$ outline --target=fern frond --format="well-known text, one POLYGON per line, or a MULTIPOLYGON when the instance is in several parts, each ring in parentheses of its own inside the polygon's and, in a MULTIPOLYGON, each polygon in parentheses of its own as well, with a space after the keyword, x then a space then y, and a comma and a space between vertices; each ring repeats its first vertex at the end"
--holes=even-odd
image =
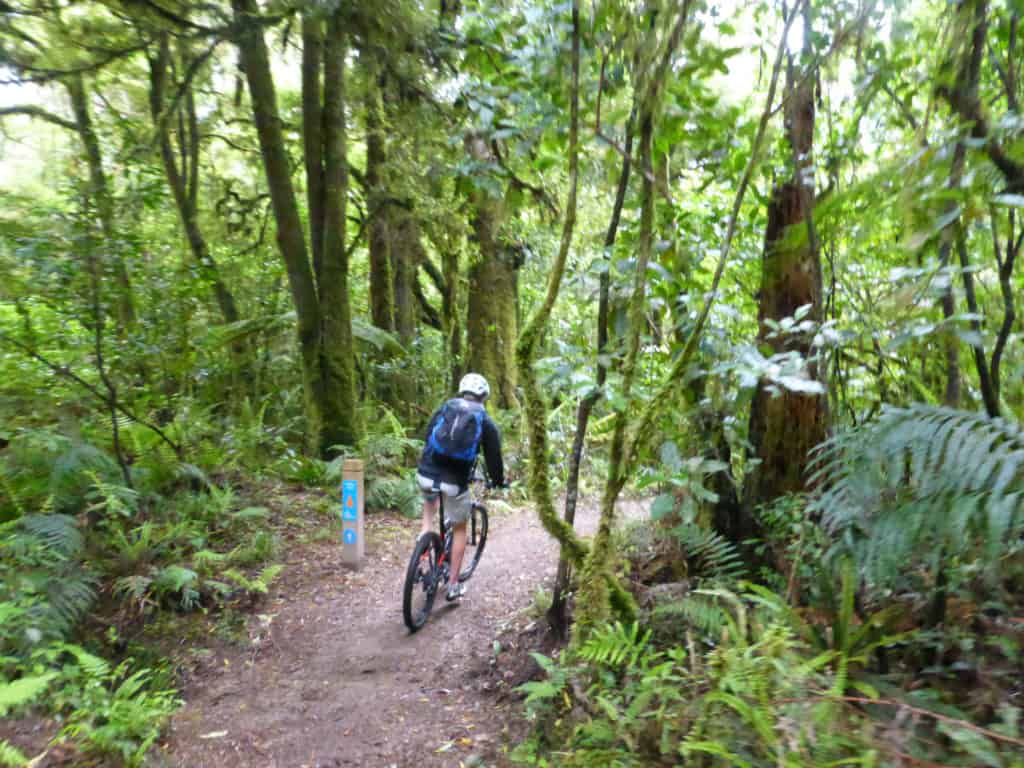
POLYGON ((670 530, 672 534, 691 558, 695 559, 699 565, 698 572, 719 580, 735 581, 744 577, 746 573, 746 565, 736 545, 712 529, 703 527, 695 523, 685 523, 670 530))
POLYGON ((951 409, 918 405, 907 408, 886 408, 877 420, 835 437, 818 447, 811 478, 820 487, 809 508, 836 538, 844 538, 856 548, 855 557, 871 580, 886 584, 906 569, 907 563, 928 553, 967 554, 981 543, 991 564, 1024 527, 1024 431, 1008 421, 951 409))
POLYGON ((33 514, 21 518, 20 525, 25 532, 40 539, 45 545, 65 557, 72 557, 81 551, 84 541, 76 520, 72 516, 61 514, 33 514))
POLYGON ((634 664, 647 647, 651 637, 651 630, 641 631, 639 624, 635 622, 627 626, 618 622, 601 626, 589 636, 579 651, 579 655, 583 660, 612 667, 630 666, 634 664))
POLYGON ((147 576, 139 575, 132 575, 117 579, 114 583, 112 588, 112 592, 114 596, 122 600, 129 600, 138 603, 143 602, 147 596, 153 580, 147 576))
POLYGON ((48 688, 51 681, 56 677, 56 673, 47 673, 40 675, 23 677, 12 682, 0 683, 0 716, 6 716, 9 711, 29 704, 37 698, 48 688))
POLYGON ((419 512, 421 500, 420 494, 411 477, 387 477, 371 481, 366 496, 366 505, 372 509, 384 509, 397 511, 407 517, 415 517, 419 512))
POLYGON ((177 466, 176 475, 183 480, 193 481, 207 489, 214 485, 206 473, 199 467, 190 463, 182 462, 177 466))
POLYGON ((725 611, 716 601, 700 595, 690 595, 680 600, 656 607, 654 617, 658 619, 677 619, 694 628, 703 636, 711 638, 717 638, 728 623, 728 617, 725 611))
POLYGON ((225 572, 224 576, 252 595, 261 595, 267 593, 271 584, 277 577, 283 569, 283 565, 278 564, 265 567, 259 575, 251 579, 236 569, 230 569, 225 572))
POLYGON ((181 608, 186 611, 191 610, 198 605, 200 597, 197 587, 198 581, 198 574, 190 569, 176 565, 171 565, 159 570, 153 580, 153 587, 155 592, 162 597, 172 595, 178 595, 181 608))
POLYGON ((87 492, 94 483, 92 477, 98 477, 103 481, 114 482, 120 473, 113 458, 94 446, 82 442, 69 444, 53 459, 49 479, 50 492, 58 511, 77 512, 83 506, 87 492))
POLYGON ((61 626, 64 632, 68 632, 83 619, 96 598, 96 578, 79 569, 73 569, 47 581, 47 594, 50 618, 56 626, 61 626))
POLYGON ((71 643, 62 643, 57 647, 74 657, 78 665, 88 677, 99 680, 108 676, 110 672, 110 664, 105 660, 85 650, 79 646, 71 643))

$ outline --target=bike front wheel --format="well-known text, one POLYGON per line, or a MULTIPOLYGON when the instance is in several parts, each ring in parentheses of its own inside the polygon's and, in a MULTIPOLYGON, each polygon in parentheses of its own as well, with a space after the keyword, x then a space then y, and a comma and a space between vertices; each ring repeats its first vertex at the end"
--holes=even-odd
POLYGON ((468 522, 467 541, 462 567, 459 574, 459 582, 465 582, 472 576, 481 559, 487 541, 488 527, 489 522, 487 510, 482 504, 474 503, 472 507, 470 518, 468 522))
POLYGON ((403 614, 405 623, 411 632, 415 632, 424 625, 432 608, 440 583, 440 569, 438 565, 442 552, 441 538, 435 533, 431 532, 418 539, 408 565, 403 592, 403 614))

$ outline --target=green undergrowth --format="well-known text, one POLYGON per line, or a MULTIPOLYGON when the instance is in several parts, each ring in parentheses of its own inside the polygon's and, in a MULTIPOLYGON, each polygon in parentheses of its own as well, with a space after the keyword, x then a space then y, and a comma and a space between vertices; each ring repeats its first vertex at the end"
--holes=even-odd
MULTIPOLYGON (((287 540, 308 544, 338 538, 339 487, 345 458, 357 455, 365 460, 368 513, 387 508, 411 516, 418 514, 420 500, 408 468, 421 444, 406 437, 397 419, 389 411, 353 450, 339 446, 333 461, 304 457, 291 447, 295 434, 268 402, 256 409, 247 403, 227 421, 198 406, 182 409, 189 417, 166 426, 166 432, 190 449, 184 462, 148 432, 127 421, 121 425, 122 447, 129 458, 129 479, 114 456, 103 423, 87 423, 72 437, 52 429, 21 429, 5 433, 8 442, 0 453, 0 717, 46 716, 60 727, 54 738, 79 751, 83 760, 139 765, 178 703, 175 691, 177 670, 164 653, 168 638, 189 638, 193 652, 213 641, 231 644, 248 642, 247 618, 281 576, 282 566, 276 562, 287 540)), ((25 754, 0 741, 0 765, 25 765, 25 754)))
MULTIPOLYGON (((71 438, 48 429, 16 431, 0 457, 0 656, 0 717, 46 716, 58 725, 53 737, 78 751, 83 761, 138 765, 177 706, 175 669, 152 643, 187 629, 189 615, 219 615, 251 610, 278 578, 283 567, 274 562, 282 546, 286 498, 277 498, 274 484, 248 479, 237 469, 226 472, 181 461, 158 450, 141 453, 132 465, 130 486, 112 455, 80 436, 71 438)), ((7 744, 0 746, 0 765, 24 765, 26 756, 7 744)))
POLYGON ((1015 426, 943 409, 919 408, 887 412, 876 422, 833 439, 819 450, 816 493, 782 498, 758 511, 759 540, 733 544, 708 526, 703 505, 677 503, 693 496, 666 493, 655 502, 651 520, 625 526, 615 536, 619 577, 631 584, 643 609, 639 624, 606 624, 555 657, 535 655, 544 677, 521 687, 533 733, 513 754, 520 763, 543 766, 718 766, 810 768, 845 765, 876 766, 918 765, 1024 768, 1024 706, 1019 697, 1024 674, 1024 633, 1020 584, 1024 582, 1024 516, 1020 466, 1021 433, 1015 426), (756 553, 756 568, 743 554, 756 553), (985 460, 964 462, 965 453, 985 460))
POLYGON ((1006 701, 989 711, 979 725, 978 712, 965 711, 938 685, 906 689, 895 676, 868 672, 871 656, 880 647, 903 639, 881 635, 882 626, 861 624, 846 640, 822 644, 815 641, 814 630, 777 595, 761 587, 746 584, 740 591, 708 590, 695 596, 690 621, 679 621, 682 638, 674 643, 657 643, 642 625, 611 624, 598 629, 579 649, 555 659, 534 653, 545 674, 544 679, 524 684, 527 716, 534 725, 532 736, 512 753, 517 763, 544 766, 785 766, 813 768, 844 765, 892 766, 916 764, 1018 768, 1024 764, 1020 708, 1006 701))

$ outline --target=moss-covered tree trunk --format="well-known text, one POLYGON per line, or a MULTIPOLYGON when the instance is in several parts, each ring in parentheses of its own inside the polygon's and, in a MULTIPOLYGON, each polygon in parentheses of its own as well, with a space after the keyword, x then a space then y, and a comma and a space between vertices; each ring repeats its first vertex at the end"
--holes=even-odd
POLYGON ((345 57, 347 48, 341 8, 328 18, 324 55, 324 168, 325 190, 322 267, 319 284, 322 330, 321 365, 324 383, 324 424, 320 451, 337 444, 354 445, 359 435, 356 402, 355 349, 352 335, 348 280, 348 255, 346 249, 346 209, 348 178, 345 117, 345 57))
POLYGON ((411 211, 402 207, 394 207, 391 213, 390 265, 393 283, 395 331, 404 346, 408 347, 416 335, 417 302, 414 292, 414 285, 419 262, 423 254, 420 229, 411 211))
POLYGON ((463 325, 460 318, 459 308, 460 300, 460 249, 449 245, 442 252, 442 271, 445 289, 442 298, 442 329, 445 336, 446 349, 449 359, 449 372, 451 388, 454 389, 464 372, 463 363, 463 325))
MULTIPOLYGON (((506 408, 516 404, 515 390, 517 383, 515 351, 518 333, 517 311, 518 267, 513 254, 500 239, 500 230, 504 216, 504 202, 479 189, 473 196, 473 212, 472 229, 477 251, 471 258, 467 303, 466 329, 467 333, 467 368, 486 376, 491 386, 492 396, 499 407, 506 408)), ((474 159, 483 160, 490 158, 490 151, 480 137, 469 137, 466 146, 474 159)))
MULTIPOLYGON (((813 142, 815 112, 813 73, 806 73, 791 64, 788 76, 787 128, 794 161, 793 179, 775 187, 770 199, 762 261, 758 343, 776 353, 795 350, 806 358, 812 353, 811 338, 806 334, 773 335, 766 321, 792 317, 801 306, 811 306, 807 318, 818 323, 822 318, 822 276, 819 250, 812 217, 814 199, 813 142)), ((825 395, 784 390, 775 396, 763 381, 755 394, 751 410, 748 438, 752 448, 751 455, 759 460, 744 488, 743 520, 737 523, 744 532, 756 530, 753 509, 786 494, 806 489, 806 470, 812 449, 827 436, 829 420, 828 401, 825 395)), ((805 47, 810 45, 809 5, 804 5, 805 47)), ((815 363, 809 362, 807 376, 816 380, 820 377, 815 363)))
POLYGON ((528 437, 529 468, 528 485, 542 525, 559 542, 561 558, 578 567, 582 564, 587 552, 587 546, 575 533, 574 528, 559 517, 553 501, 548 466, 547 401, 540 389, 533 366, 534 357, 558 296, 575 227, 578 174, 579 75, 580 42, 579 37, 579 0, 572 0, 572 82, 569 135, 569 187, 559 249, 549 274, 544 299, 526 323, 515 350, 516 360, 525 398, 525 415, 528 437))
MULTIPOLYGON (((240 30, 236 40, 248 89, 277 231, 277 246, 286 268, 293 304, 296 310, 305 408, 307 452, 322 456, 332 444, 354 443, 358 436, 354 363, 347 284, 347 260, 345 252, 345 211, 347 168, 345 155, 343 71, 345 44, 339 11, 331 16, 323 43, 324 90, 322 148, 313 141, 307 142, 312 154, 305 161, 310 178, 318 176, 317 160, 320 156, 324 185, 323 222, 310 230, 323 232, 322 263, 316 266, 321 275, 319 286, 310 260, 292 181, 290 164, 285 145, 266 45, 254 0, 233 0, 232 5, 240 30)), ((309 56, 303 69, 304 95, 320 93, 320 69, 317 57, 309 56)), ((308 28, 303 39, 319 47, 320 30, 308 28)), ((311 25, 324 23, 310 18, 311 25)))
POLYGON ((366 176, 369 224, 368 231, 370 308, 373 325, 391 332, 395 327, 395 316, 392 280, 387 194, 385 182, 387 156, 380 90, 381 79, 375 62, 371 60, 366 73, 366 176))
MULTIPOLYGON (((596 340, 596 378, 594 391, 583 398, 578 407, 576 429, 570 457, 565 496, 564 519, 567 526, 574 527, 580 474, 587 431, 591 414, 601 395, 607 378, 608 364, 603 360, 609 339, 610 280, 610 262, 600 274, 598 316, 596 340)), ((636 119, 636 107, 635 102, 627 123, 624 149, 621 168, 611 215, 604 242, 605 253, 609 263, 616 239, 630 176, 636 119)), ((563 555, 559 561, 555 584, 552 591, 552 602, 546 617, 553 632, 562 639, 568 635, 568 622, 566 593, 569 587, 573 568, 563 555)))
MULTIPOLYGON (((625 457, 627 427, 632 413, 630 408, 622 408, 615 416, 612 439, 609 451, 608 472, 602 497, 599 527, 583 567, 576 620, 578 639, 582 639, 596 626, 610 618, 612 595, 609 583, 611 579, 612 540, 611 533, 615 518, 615 505, 627 478, 628 467, 625 457)), ((629 302, 626 356, 622 365, 621 397, 628 405, 636 376, 641 338, 647 323, 645 312, 647 271, 653 249, 654 187, 652 175, 648 172, 643 174, 638 250, 632 294, 629 302)), ((640 168, 644 171, 651 169, 653 133, 653 94, 645 102, 640 114, 640 168)))

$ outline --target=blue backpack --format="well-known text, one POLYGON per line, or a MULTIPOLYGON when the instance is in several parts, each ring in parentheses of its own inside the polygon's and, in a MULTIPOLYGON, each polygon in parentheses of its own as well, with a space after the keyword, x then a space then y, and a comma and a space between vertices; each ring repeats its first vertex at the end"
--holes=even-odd
POLYGON ((441 415, 430 434, 428 441, 429 447, 438 455, 455 460, 471 462, 476 459, 480 445, 485 412, 482 405, 458 398, 450 400, 444 404, 441 415))

